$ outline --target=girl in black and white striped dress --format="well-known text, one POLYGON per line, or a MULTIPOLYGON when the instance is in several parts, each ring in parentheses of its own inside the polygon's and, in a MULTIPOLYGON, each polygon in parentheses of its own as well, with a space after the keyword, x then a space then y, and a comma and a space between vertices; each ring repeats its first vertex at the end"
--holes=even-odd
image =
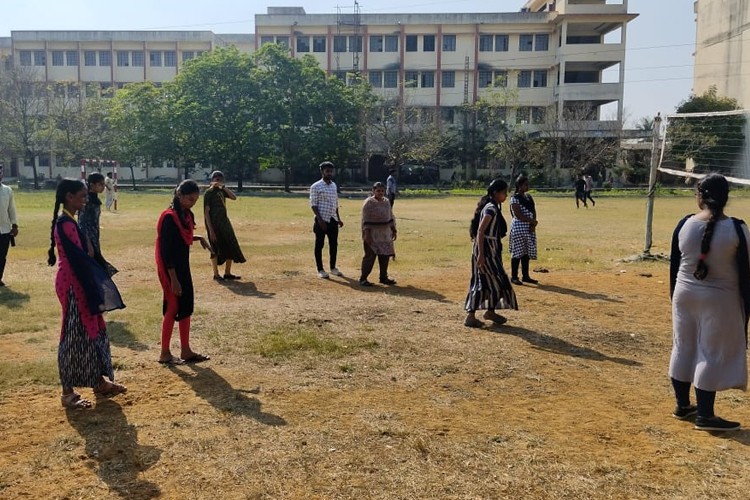
POLYGON ((472 256, 472 275, 465 305, 467 315, 464 324, 469 327, 481 327, 484 323, 475 317, 476 310, 485 309, 484 318, 498 325, 507 322, 506 318, 496 313, 495 309, 518 309, 516 297, 502 263, 502 247, 501 238, 507 234, 507 224, 501 212, 500 205, 506 200, 508 186, 505 181, 496 178, 488 187, 487 194, 479 202, 469 231, 474 242, 472 256))

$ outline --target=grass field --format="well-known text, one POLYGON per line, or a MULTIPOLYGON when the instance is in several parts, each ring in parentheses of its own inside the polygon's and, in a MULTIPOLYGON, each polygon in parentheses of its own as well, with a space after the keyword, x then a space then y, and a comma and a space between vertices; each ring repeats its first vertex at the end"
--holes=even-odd
MULTIPOLYGON (((601 197, 595 208, 576 209, 573 199, 538 195, 539 235, 538 285, 516 288, 521 310, 507 313, 509 324, 477 330, 462 327, 463 304, 470 272, 468 226, 477 196, 453 196, 398 199, 395 206, 400 233, 391 272, 398 286, 361 289, 356 283, 362 252, 358 226, 362 199, 342 199, 339 267, 347 277, 318 280, 312 255, 312 219, 306 198, 299 196, 244 196, 229 205, 229 213, 249 262, 232 269, 244 278, 238 283, 214 283, 207 254, 195 246, 191 257, 197 298, 191 338, 196 350, 213 356, 206 364, 168 368, 158 364, 161 296, 152 258, 156 218, 172 197, 167 193, 120 192, 119 212, 102 214, 102 252, 121 271, 115 278, 128 308, 107 315, 117 379, 130 387, 127 395, 97 400, 92 410, 67 412, 60 408, 56 358, 60 313, 53 286, 55 270, 46 266, 53 193, 17 193, 21 232, 11 252, 0 295, 0 498, 9 498, 589 498, 748 498, 750 430, 716 437, 670 417, 673 401, 666 372, 671 344, 667 262, 623 262, 643 249, 645 197, 601 197)), ((682 196, 656 198, 653 253, 667 253, 673 227, 682 215, 695 211, 693 198, 682 196)), ((717 396, 717 413, 750 425, 747 394, 730 390, 717 396)), ((749 219, 750 197, 732 199, 729 213, 749 219)))

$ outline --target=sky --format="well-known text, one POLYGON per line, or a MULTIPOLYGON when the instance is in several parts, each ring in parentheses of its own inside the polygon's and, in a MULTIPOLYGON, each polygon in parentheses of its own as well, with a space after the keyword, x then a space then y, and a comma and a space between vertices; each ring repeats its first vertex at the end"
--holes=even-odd
MULTIPOLYGON (((353 12, 354 0, 216 0, 205 1, 185 0, 124 0, 105 2, 98 0, 0 0, 2 11, 0 18, 0 36, 10 36, 11 30, 208 30, 218 33, 254 33, 254 14, 265 14, 267 6, 302 6, 307 13, 336 13, 339 7, 344 14, 353 12)), ((628 25, 624 106, 624 114, 631 125, 642 117, 671 113, 679 103, 689 97, 692 87, 695 20, 692 0, 629 0, 629 12, 641 14, 628 25)), ((525 0, 359 0, 360 13, 514 12, 519 10, 525 0)))

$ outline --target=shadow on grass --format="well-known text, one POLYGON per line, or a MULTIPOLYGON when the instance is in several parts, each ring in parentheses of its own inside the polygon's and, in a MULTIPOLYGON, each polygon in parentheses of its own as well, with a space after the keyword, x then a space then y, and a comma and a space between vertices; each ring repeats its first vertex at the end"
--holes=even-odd
POLYGON ((388 295, 409 297, 421 300, 432 300, 447 303, 452 303, 445 296, 435 291, 422 289, 407 285, 408 286, 394 285, 390 286, 386 285, 380 285, 374 282, 372 287, 365 287, 360 285, 358 280, 344 276, 329 279, 333 283, 339 284, 364 293, 383 293, 388 295))
POLYGON ((1 305, 10 309, 18 309, 24 306, 24 304, 28 303, 30 299, 29 295, 25 293, 15 292, 7 286, 0 287, 0 305, 1 305))
POLYGON ((263 299, 270 299, 274 297, 276 293, 259 291, 254 283, 250 282, 245 282, 230 280, 224 280, 222 281, 217 281, 218 284, 222 285, 229 290, 238 295, 251 297, 255 297, 263 299))
POLYGON ((248 397, 245 393, 253 391, 234 388, 222 377, 211 368, 201 366, 194 364, 182 365, 193 371, 191 373, 170 365, 169 368, 188 384, 198 396, 204 399, 218 410, 223 412, 250 417, 262 424, 272 426, 282 426, 287 424, 282 417, 261 411, 261 402, 253 397, 248 397))
POLYGON ((603 362, 612 362, 628 366, 643 366, 640 362, 629 359, 609 356, 590 348, 579 346, 553 336, 514 326, 502 325, 504 326, 492 326, 488 328, 495 332, 517 336, 532 345, 537 349, 551 353, 565 355, 573 357, 603 362))
POLYGON ((732 432, 716 432, 710 433, 713 435, 722 439, 734 441, 742 445, 746 446, 750 445, 750 429, 742 427, 740 430, 732 432))
POLYGON ((96 464, 91 466, 102 480, 107 484, 111 491, 122 498, 133 499, 149 499, 159 497, 162 493, 156 484, 138 478, 138 474, 148 469, 159 461, 161 450, 155 447, 138 445, 136 426, 129 424, 121 406, 112 400, 99 398, 93 410, 67 410, 66 415, 69 423, 85 440, 85 450, 87 458, 96 464))
POLYGON ((623 301, 618 298, 613 298, 605 294, 583 292, 583 291, 553 285, 541 284, 541 283, 533 287, 543 291, 558 293, 565 295, 569 295, 588 300, 600 300, 617 303, 622 303, 623 301))
POLYGON ((139 341, 133 333, 128 329, 128 323, 112 321, 107 323, 107 333, 112 344, 122 347, 126 347, 135 351, 147 351, 149 346, 139 341))

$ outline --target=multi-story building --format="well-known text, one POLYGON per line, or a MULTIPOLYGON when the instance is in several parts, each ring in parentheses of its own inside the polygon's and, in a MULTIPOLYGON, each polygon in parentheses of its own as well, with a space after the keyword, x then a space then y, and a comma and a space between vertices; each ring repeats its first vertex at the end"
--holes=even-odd
POLYGON ((628 12, 628 0, 527 0, 520 13, 424 14, 308 14, 300 7, 268 7, 266 15, 256 15, 256 44, 279 43, 287 45, 293 55, 312 55, 327 72, 343 76, 348 72, 362 72, 380 95, 396 98, 448 122, 455 120, 455 110, 465 102, 474 102, 494 86, 515 89, 517 97, 512 108, 508 110, 508 121, 539 125, 552 115, 562 118, 565 110, 583 103, 589 110, 587 118, 594 122, 605 118, 601 109, 608 104, 615 104, 611 119, 622 121, 623 82, 627 23, 637 16, 628 12))
POLYGON ((750 71, 750 62, 744 55, 750 52, 750 8, 745 0, 698 0, 693 3, 696 16, 696 42, 694 64, 694 79, 693 92, 698 95, 702 94, 712 86, 716 86, 718 94, 736 99, 742 108, 750 106, 750 88, 745 77, 750 71))

